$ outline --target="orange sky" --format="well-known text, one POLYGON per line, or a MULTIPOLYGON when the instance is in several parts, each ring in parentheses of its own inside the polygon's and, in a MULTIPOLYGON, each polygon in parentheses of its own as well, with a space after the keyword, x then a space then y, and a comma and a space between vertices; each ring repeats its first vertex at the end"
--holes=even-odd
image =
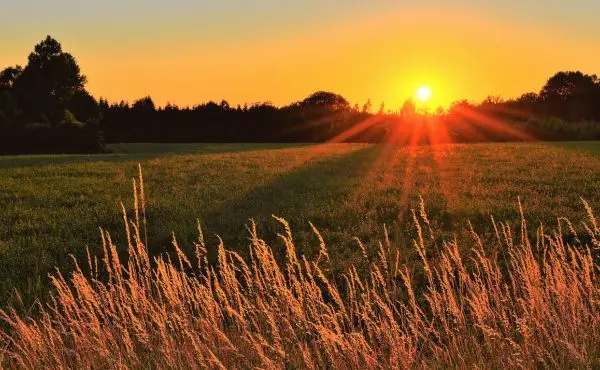
POLYGON ((277 23, 260 23, 262 15, 249 20, 241 13, 224 13, 223 24, 200 17, 197 22, 183 9, 163 17, 145 13, 127 20, 114 19, 107 23, 101 19, 80 20, 72 24, 66 23, 59 16, 36 27, 25 28, 18 20, 0 26, 4 51, 0 55, 0 68, 25 61, 34 44, 50 33, 75 55, 89 80, 88 88, 94 96, 107 98, 111 101, 135 99, 149 94, 161 106, 168 101, 183 105, 226 99, 232 104, 270 100, 278 106, 299 100, 317 90, 334 91, 361 105, 370 97, 376 109, 383 100, 388 109, 396 109, 424 83, 433 88, 432 106, 460 99, 480 100, 489 95, 513 97, 529 91, 537 91, 552 74, 560 70, 577 69, 587 73, 600 73, 600 34, 578 32, 577 19, 562 24, 543 19, 511 15, 509 8, 503 12, 463 2, 461 6, 422 5, 400 6, 378 0, 379 7, 349 11, 337 16, 326 16, 316 19, 294 15, 277 23), (6 34, 19 35, 7 38, 6 34))

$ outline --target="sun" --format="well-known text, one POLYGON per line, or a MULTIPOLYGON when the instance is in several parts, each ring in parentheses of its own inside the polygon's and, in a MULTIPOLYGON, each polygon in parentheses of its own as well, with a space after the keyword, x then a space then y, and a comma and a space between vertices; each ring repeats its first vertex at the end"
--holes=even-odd
POLYGON ((432 89, 428 86, 422 86, 420 87, 419 87, 416 93, 416 96, 420 102, 426 102, 431 98, 432 94, 432 89))

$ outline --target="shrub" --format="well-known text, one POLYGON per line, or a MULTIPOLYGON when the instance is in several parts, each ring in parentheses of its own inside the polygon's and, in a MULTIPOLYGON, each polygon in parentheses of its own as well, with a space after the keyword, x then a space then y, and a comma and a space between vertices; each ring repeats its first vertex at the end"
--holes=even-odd
POLYGON ((86 125, 79 122, 73 122, 71 123, 64 123, 54 127, 44 123, 31 123, 24 126, 26 127, 15 127, 4 130, 0 138, 0 154, 20 154, 43 153, 98 153, 104 150, 98 129, 90 125, 86 125))
POLYGON ((78 121, 76 117, 69 110, 65 110, 64 117, 64 119, 60 122, 58 126, 71 126, 79 128, 83 128, 86 126, 85 123, 78 121))

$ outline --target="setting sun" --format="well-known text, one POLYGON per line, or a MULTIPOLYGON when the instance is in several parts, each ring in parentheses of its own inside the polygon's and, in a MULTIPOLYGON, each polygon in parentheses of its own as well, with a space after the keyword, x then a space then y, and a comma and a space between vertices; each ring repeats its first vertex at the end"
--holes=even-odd
POLYGON ((600 114, 600 0, 223 0, 219 1, 171 0, 0 0, 0 75, 0 368, 288 368, 365 370, 379 368, 600 368, 600 191, 600 114))
POLYGON ((422 102, 426 102, 430 99, 432 95, 432 91, 430 87, 428 86, 422 86, 417 90, 416 94, 417 98, 422 102))

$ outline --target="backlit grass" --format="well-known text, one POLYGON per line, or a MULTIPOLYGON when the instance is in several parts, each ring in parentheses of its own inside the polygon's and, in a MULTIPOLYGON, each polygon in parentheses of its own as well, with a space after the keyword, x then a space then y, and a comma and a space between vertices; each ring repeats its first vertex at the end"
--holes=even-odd
POLYGON ((171 257, 151 257, 145 245, 146 203, 142 177, 134 185, 134 212, 129 219, 124 213, 127 236, 127 259, 124 263, 109 233, 102 231, 103 253, 100 258, 87 254, 87 273, 78 266, 68 277, 58 272, 51 277, 55 292, 48 304, 35 305, 28 310, 0 309, 1 365, 10 368, 255 368, 270 369, 293 368, 322 369, 505 368, 597 368, 600 364, 600 282, 597 276, 600 229, 590 206, 583 201, 588 220, 584 225, 589 244, 569 225, 567 230, 536 228, 535 239, 529 239, 528 224, 519 205, 520 227, 491 220, 495 238, 488 243, 469 226, 470 241, 447 240, 440 243, 423 203, 410 212, 416 235, 411 248, 420 258, 416 261, 406 260, 406 249, 393 245, 386 235, 377 248, 369 248, 356 239, 363 258, 341 273, 336 272, 327 246, 317 228, 311 225, 318 254, 313 258, 298 254, 292 229, 285 219, 273 216, 280 229, 278 235, 285 257, 277 258, 276 248, 261 238, 253 221, 248 225, 249 258, 218 244, 216 264, 209 263, 208 248, 200 226, 194 243, 195 259, 183 252, 173 235, 171 257), (574 237, 575 243, 564 242, 567 235, 574 237))
MULTIPOLYGON (((385 223, 392 244, 405 248, 416 234, 408 211, 418 205, 420 195, 427 201, 431 221, 439 235, 465 237, 464 228, 468 220, 487 238, 491 238, 490 215, 516 225, 519 221, 517 197, 521 198, 528 219, 557 227, 557 217, 570 216, 576 228, 580 229, 583 218, 581 197, 594 206, 600 204, 600 145, 596 143, 537 144, 497 144, 404 148, 350 144, 314 146, 228 144, 224 145, 173 145, 143 144, 114 146, 114 154, 87 156, 29 156, 0 158, 0 280, 2 296, 8 299, 10 290, 16 287, 27 297, 39 295, 47 288, 47 276, 57 265, 67 269, 74 268, 69 253, 83 259, 87 245, 94 254, 101 252, 98 227, 105 227, 121 245, 124 240, 119 201, 130 199, 131 178, 137 175, 138 162, 144 167, 148 205, 148 250, 153 254, 168 250, 172 231, 176 232, 182 246, 189 246, 197 236, 196 220, 200 220, 210 246, 216 242, 216 234, 220 235, 228 247, 243 252, 249 240, 245 225, 251 217, 257 222, 259 233, 274 243, 274 253, 283 256, 283 246, 273 236, 278 227, 270 215, 285 217, 295 230, 295 245, 300 255, 316 256, 315 238, 308 224, 309 219, 320 230, 329 247, 335 269, 342 271, 361 256, 353 237, 358 237, 369 246, 382 238, 385 223)), ((216 248, 208 249, 208 259, 216 262, 216 248)), ((419 258, 409 247, 406 253, 412 258, 419 258)))

